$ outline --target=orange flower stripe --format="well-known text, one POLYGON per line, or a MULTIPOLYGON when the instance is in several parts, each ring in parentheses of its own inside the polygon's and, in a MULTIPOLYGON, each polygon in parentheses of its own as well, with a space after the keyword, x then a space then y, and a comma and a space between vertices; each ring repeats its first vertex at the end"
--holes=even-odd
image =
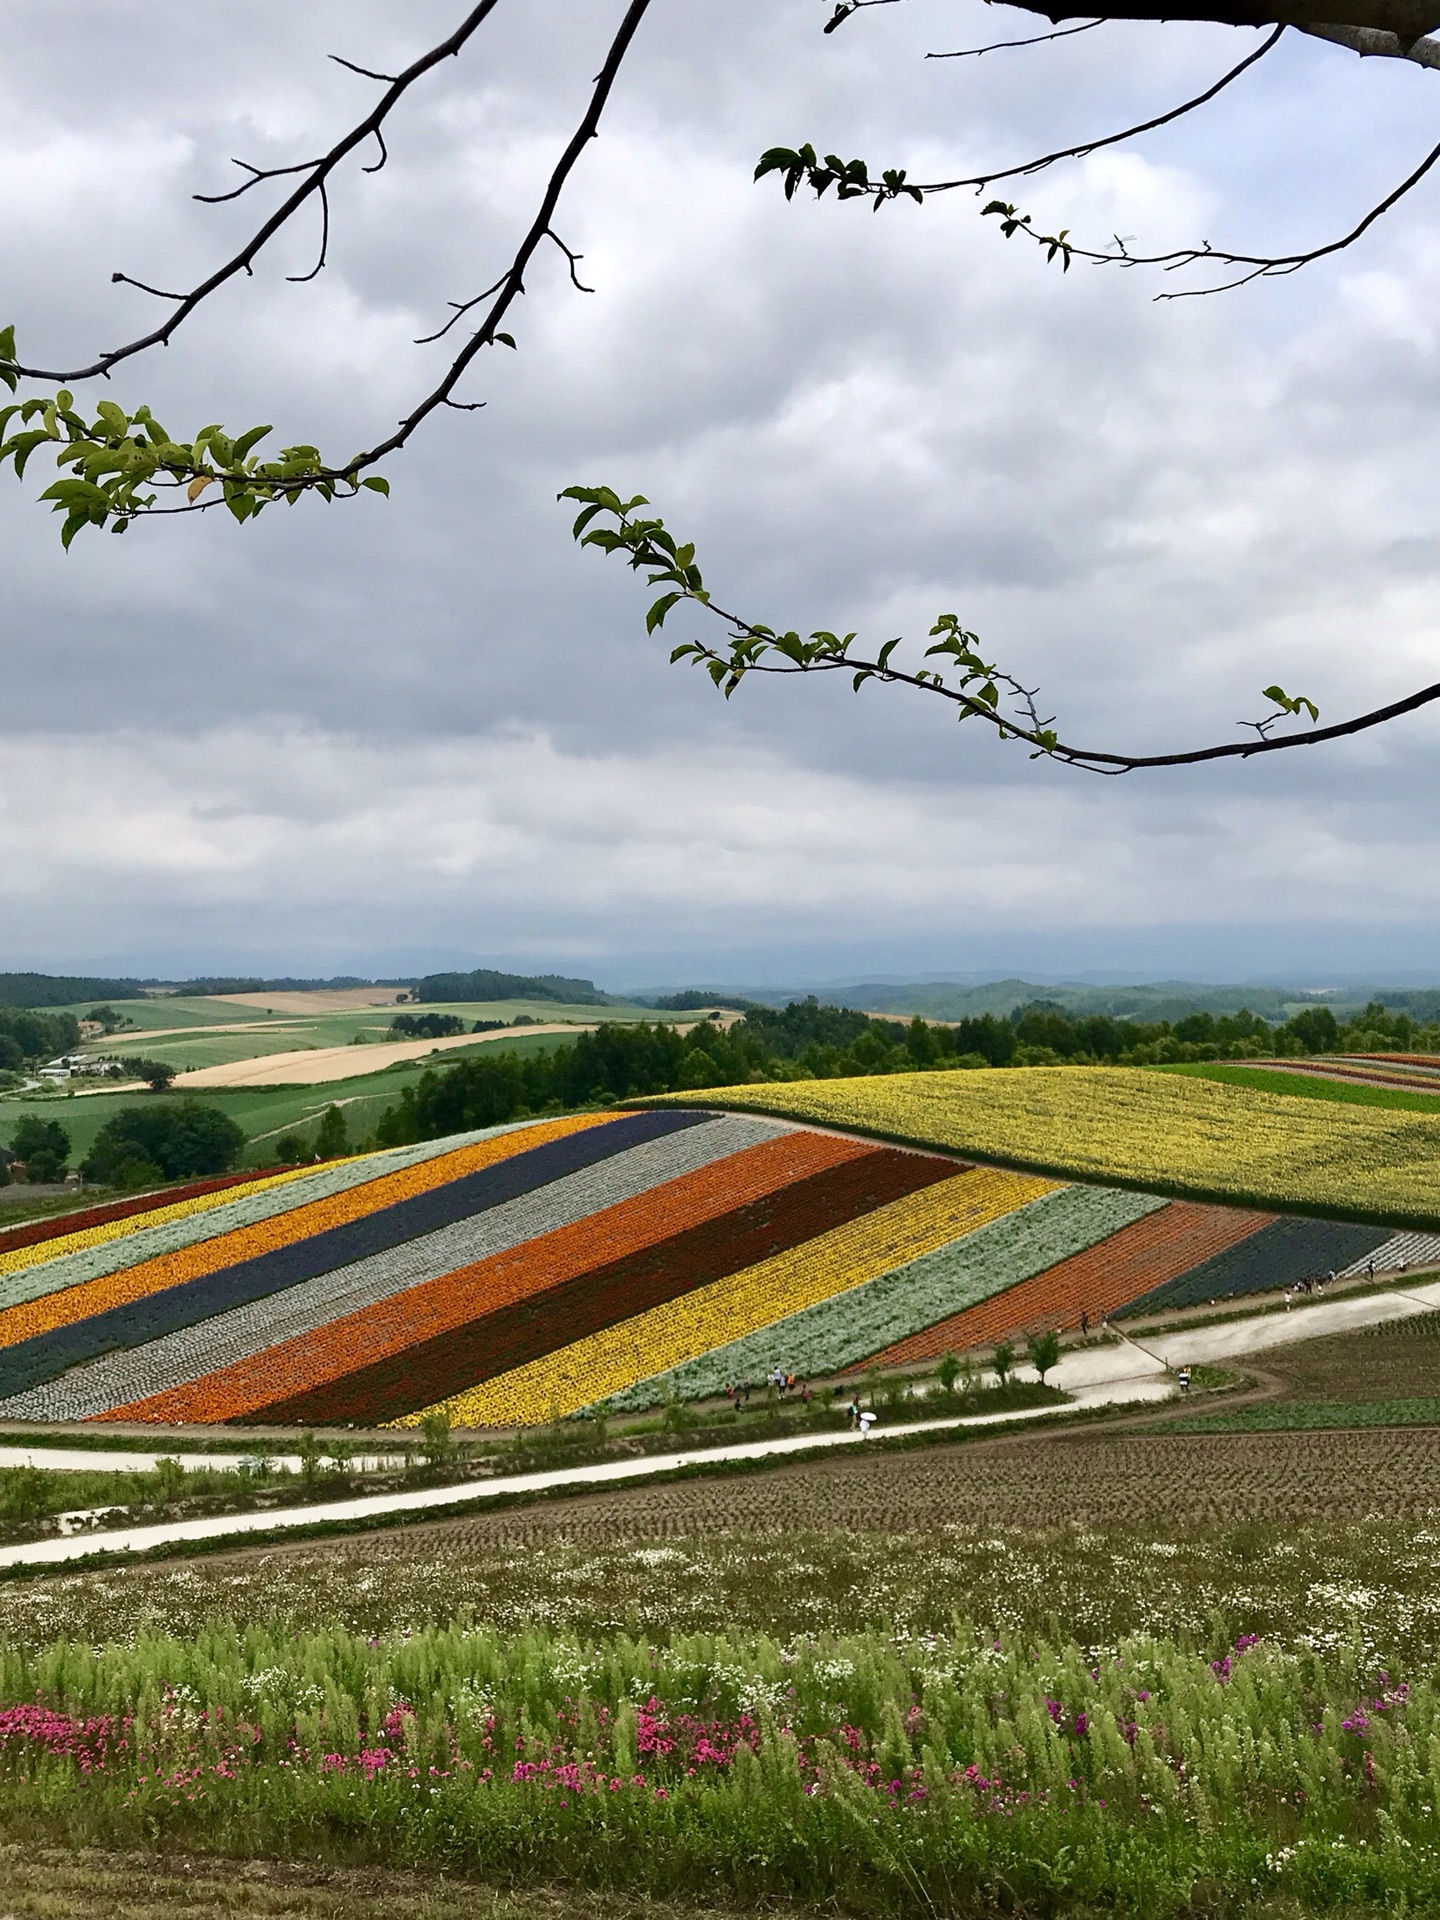
POLYGON ((548 1141, 610 1121, 616 1116, 597 1114, 556 1120, 462 1148, 386 1175, 337 1195, 302 1205, 270 1219, 225 1233, 123 1270, 0 1311, 0 1348, 45 1333, 309 1238, 435 1188, 548 1141))
POLYGON ((369 1364, 568 1281, 598 1265, 650 1247, 656 1241, 713 1219, 825 1169, 884 1149, 835 1136, 799 1131, 743 1150, 709 1166, 505 1252, 467 1266, 190 1383, 96 1416, 100 1419, 211 1423, 242 1419, 369 1364))

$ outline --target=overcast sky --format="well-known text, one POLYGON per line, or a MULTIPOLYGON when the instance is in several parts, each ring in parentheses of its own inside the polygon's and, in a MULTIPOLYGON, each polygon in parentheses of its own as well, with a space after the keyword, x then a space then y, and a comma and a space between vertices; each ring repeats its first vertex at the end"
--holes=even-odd
MULTIPOLYGON (((558 253, 542 258, 513 326, 520 351, 486 354, 464 389, 485 411, 443 415, 386 467, 393 498, 273 510, 243 529, 219 513, 79 538, 67 557, 38 494, 49 472, 0 478, 0 968, 364 972, 505 961, 631 984, 1001 967, 1235 976, 1440 970, 1439 722, 1419 715, 1365 741, 1251 764, 1109 781, 1031 761, 904 690, 753 681, 726 707, 700 673, 666 664, 685 622, 647 640, 644 589, 616 563, 573 550, 557 490, 578 479, 645 493, 698 551, 716 596, 767 623, 916 636, 953 609, 1086 745, 1149 751, 1232 738, 1276 679, 1337 719, 1440 677, 1434 594, 1440 569, 1440 179, 1337 260, 1221 298, 1155 302, 1174 277, 1046 264, 961 194, 881 211, 796 199, 749 177, 764 147, 803 140, 931 177, 976 171, 1146 117, 1203 88, 1259 42, 1251 30, 1134 24, 959 63, 923 55, 1043 30, 1033 15, 967 0, 874 6, 825 37, 830 0, 658 0, 557 222, 594 294, 571 291, 558 253)), ((233 184, 231 156, 278 166, 325 147, 376 95, 325 55, 393 69, 454 27, 462 1, 0 0, 7 55, 0 78, 1 323, 14 320, 26 359, 72 361, 154 324, 157 303, 109 281, 117 267, 159 286, 188 286, 222 257, 274 199, 205 208, 189 196, 233 184)), ((130 363, 107 390, 186 437, 212 419, 345 454, 380 437, 434 379, 442 350, 410 342, 501 273, 621 11, 620 0, 505 0, 467 53, 418 87, 390 126, 388 169, 336 187, 329 269, 307 286, 318 226, 305 217, 161 352, 130 363)), ((1079 240, 1291 249, 1341 233, 1435 142, 1440 77, 1291 37, 1201 116, 1007 191, 1079 240)))

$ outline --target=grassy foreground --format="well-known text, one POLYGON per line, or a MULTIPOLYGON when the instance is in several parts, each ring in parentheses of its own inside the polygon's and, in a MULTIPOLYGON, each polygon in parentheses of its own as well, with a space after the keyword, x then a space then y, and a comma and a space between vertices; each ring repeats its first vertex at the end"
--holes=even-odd
POLYGON ((965 1628, 905 1641, 875 1632, 787 1644, 753 1636, 677 1636, 662 1648, 618 1635, 590 1644, 568 1636, 434 1628, 380 1642, 337 1630, 290 1633, 219 1622, 189 1642, 141 1635, 131 1646, 0 1652, 0 1746, 0 1788, 8 1837, 57 1844, 182 1848, 445 1870, 502 1882, 558 1878, 670 1897, 713 1893, 886 1913, 1104 1908, 1149 1919, 1222 1906, 1243 1912, 1282 1894, 1313 1910, 1434 1906, 1440 1895, 1440 1668, 1389 1677, 1353 1643, 1322 1656, 1244 1636, 1214 1659, 1177 1641, 1134 1637, 1099 1659, 1042 1639, 1002 1643, 965 1628))
POLYGON ((1041 1067, 941 1072, 744 1086, 667 1096, 631 1105, 682 1104, 776 1114, 1033 1171, 1190 1198, 1385 1224, 1428 1226, 1440 1224, 1440 1116, 1318 1101, 1138 1068, 1041 1067))

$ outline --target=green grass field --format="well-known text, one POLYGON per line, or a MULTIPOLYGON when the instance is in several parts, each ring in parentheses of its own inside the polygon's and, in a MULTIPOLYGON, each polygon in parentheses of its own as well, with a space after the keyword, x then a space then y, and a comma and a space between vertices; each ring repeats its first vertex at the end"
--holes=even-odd
POLYGON ((1150 1071, 1203 1079, 1264 1092, 1356 1105, 1400 1109, 1432 1114, 1440 1110, 1440 1090, 1434 1095, 1399 1088, 1393 1089, 1239 1064, 1214 1062, 1159 1066, 1150 1071))
MULTIPOLYGON (((331 1103, 341 1106, 352 1141, 359 1142, 370 1134, 384 1109, 398 1100, 405 1087, 416 1085, 432 1063, 423 1059, 367 1075, 315 1086, 201 1090, 185 1096, 177 1092, 157 1096, 144 1092, 23 1094, 0 1096, 0 1141, 8 1143, 20 1118, 26 1114, 60 1121, 71 1138, 71 1164, 82 1161, 107 1118, 122 1107, 142 1101, 194 1098, 228 1113, 255 1143, 242 1158, 242 1165, 267 1164, 273 1139, 284 1131, 312 1126, 331 1103)), ((562 1035, 527 1035, 521 1034, 477 1045, 476 1051, 536 1052, 566 1044, 562 1035)), ((468 1048, 437 1056, 444 1063, 471 1056, 468 1048)))
MULTIPOLYGON (((265 1011, 226 1004, 210 998, 177 996, 153 996, 141 1000, 116 1003, 112 1009, 131 1024, 116 1039, 128 1031, 148 1030, 154 1027, 188 1027, 266 1019, 265 1011)), ((73 1014, 77 1019, 85 1019, 100 1002, 89 1000, 45 1011, 73 1014)))
MULTIPOLYGON (((228 1008, 215 1000, 186 1002, 187 1019, 170 1021, 168 1000, 146 1031, 156 1031, 157 1039, 143 1039, 129 1030, 86 1044, 86 1052, 111 1055, 138 1052, 183 1072, 298 1051, 309 1046, 391 1043, 406 1037, 389 1031, 395 1014, 450 1014, 470 1025, 477 1020, 514 1021, 518 1013, 550 1026, 559 1023, 594 1024, 596 1009, 582 1006, 547 1006, 543 1000, 503 1000, 453 1006, 358 1006, 330 1014, 284 1014, 249 1016, 243 1008, 228 1008), (213 1008, 218 1018, 199 1018, 203 1008, 213 1008), (180 1033, 164 1031, 175 1024, 180 1033)), ((608 1019, 613 1012, 628 1021, 638 1017, 625 1008, 602 1008, 608 1019)))
POLYGON ((646 1017, 647 1009, 621 1007, 600 1009, 527 1000, 419 1008, 363 1007, 304 1014, 254 1012, 215 1000, 154 1001, 132 1017, 145 1019, 145 1026, 86 1043, 84 1051, 104 1055, 140 1052, 184 1071, 254 1059, 284 1052, 392 1042, 406 1037, 389 1031, 396 1012, 438 1012, 460 1018, 468 1026, 480 1019, 512 1023, 520 1015, 542 1024, 594 1025, 598 1014, 608 1020, 633 1021, 646 1017), (139 1037, 148 1030, 157 1033, 153 1040, 139 1037))

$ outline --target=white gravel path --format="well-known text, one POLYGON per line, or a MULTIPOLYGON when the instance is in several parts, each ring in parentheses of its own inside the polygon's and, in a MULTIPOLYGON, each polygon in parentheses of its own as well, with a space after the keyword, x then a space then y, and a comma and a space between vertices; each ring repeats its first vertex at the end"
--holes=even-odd
MULTIPOLYGON (((0 1548, 0 1567, 57 1564, 99 1552, 142 1551, 178 1542, 232 1537, 369 1517, 428 1512, 509 1495, 572 1487, 579 1490, 681 1470, 694 1465, 745 1461, 779 1455, 866 1444, 864 1435, 849 1430, 821 1435, 806 1435, 498 1478, 456 1486, 416 1490, 291 1509, 231 1515, 66 1538, 0 1548)), ((920 1433, 1052 1418, 1072 1410, 1061 1406, 1028 1409, 1020 1412, 909 1422, 892 1432, 920 1433)), ((1149 1397, 1125 1392, 1124 1398, 1149 1397)))
MULTIPOLYGON (((573 1488, 577 1491, 707 1464, 717 1464, 866 1444, 864 1437, 849 1430, 832 1434, 806 1435, 500 1478, 457 1486, 415 1490, 277 1511, 229 1515, 0 1547, 0 1567, 62 1564, 99 1552, 137 1552, 187 1541, 233 1538, 363 1518, 432 1512, 507 1495, 573 1488)), ((1119 1343, 1070 1352, 1047 1378, 1073 1396, 1073 1404, 1011 1413, 906 1423, 902 1431, 917 1433, 978 1428, 1008 1421, 1054 1419, 1081 1407, 1141 1403, 1169 1398, 1175 1392, 1168 1365, 1201 1364, 1427 1311, 1440 1305, 1440 1281, 1410 1290, 1332 1301, 1218 1325, 1202 1325, 1141 1343, 1122 1335, 1119 1343)), ((878 1422, 875 1438, 888 1430, 878 1422)))

